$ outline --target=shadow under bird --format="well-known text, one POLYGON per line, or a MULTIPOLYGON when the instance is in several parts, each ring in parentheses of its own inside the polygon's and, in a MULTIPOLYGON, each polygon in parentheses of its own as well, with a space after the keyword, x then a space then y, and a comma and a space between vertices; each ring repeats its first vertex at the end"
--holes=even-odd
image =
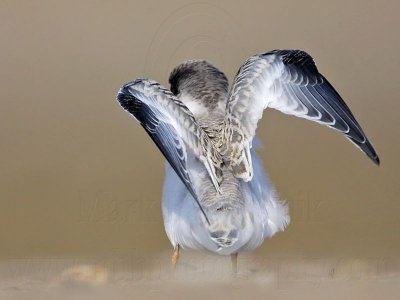
POLYGON ((237 256, 239 252, 255 250, 264 240, 285 229, 290 221, 287 206, 279 200, 253 147, 257 125, 267 107, 274 108, 284 113, 324 124, 342 133, 374 162, 379 165, 379 158, 351 111, 329 82, 319 72, 312 57, 302 50, 275 50, 250 57, 241 66, 230 88, 226 75, 208 62, 203 60, 191 60, 178 65, 169 76, 170 90, 150 79, 138 79, 123 86, 116 95, 120 105, 140 123, 167 160, 162 203, 164 224, 167 235, 174 248, 172 263, 174 268, 178 260, 180 248, 187 249, 207 250, 220 255, 231 255, 233 271, 237 271, 237 256))

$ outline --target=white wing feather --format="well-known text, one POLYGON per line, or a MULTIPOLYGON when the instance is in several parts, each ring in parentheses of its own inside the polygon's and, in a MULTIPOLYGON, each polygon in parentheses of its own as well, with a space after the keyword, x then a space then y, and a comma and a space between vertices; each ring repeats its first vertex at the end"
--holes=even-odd
POLYGON ((274 108, 286 114, 293 115, 323 124, 342 132, 350 140, 355 144, 376 163, 379 164, 379 158, 360 126, 347 106, 340 96, 324 77, 319 73, 312 57, 303 51, 295 50, 275 50, 270 52, 250 57, 240 68, 230 91, 227 106, 226 126, 224 135, 230 151, 229 158, 232 169, 236 177, 249 181, 252 177, 252 165, 249 153, 258 123, 262 116, 264 109, 268 107, 274 108))

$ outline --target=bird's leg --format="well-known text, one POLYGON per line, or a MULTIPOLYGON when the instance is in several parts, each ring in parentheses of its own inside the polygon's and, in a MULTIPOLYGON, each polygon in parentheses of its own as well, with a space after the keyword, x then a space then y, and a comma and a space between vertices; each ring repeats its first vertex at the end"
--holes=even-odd
POLYGON ((172 261, 172 270, 176 270, 175 269, 178 262, 179 256, 179 252, 180 248, 179 244, 177 244, 174 250, 174 252, 172 256, 171 263, 172 261))
POLYGON ((233 275, 237 276, 237 261, 238 253, 233 253, 235 254, 231 254, 231 258, 232 270, 233 275))

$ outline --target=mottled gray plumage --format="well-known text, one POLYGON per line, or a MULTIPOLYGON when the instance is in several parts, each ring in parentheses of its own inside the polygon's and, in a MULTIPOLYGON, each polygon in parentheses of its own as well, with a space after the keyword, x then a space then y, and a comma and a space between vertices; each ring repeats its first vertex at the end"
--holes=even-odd
POLYGON ((176 67, 171 73, 169 78, 170 88, 173 93, 178 96, 183 92, 185 92, 192 97, 211 112, 217 108, 221 102, 226 105, 228 91, 229 85, 228 80, 224 73, 223 73, 207 61, 203 60, 191 60, 183 63, 176 67))

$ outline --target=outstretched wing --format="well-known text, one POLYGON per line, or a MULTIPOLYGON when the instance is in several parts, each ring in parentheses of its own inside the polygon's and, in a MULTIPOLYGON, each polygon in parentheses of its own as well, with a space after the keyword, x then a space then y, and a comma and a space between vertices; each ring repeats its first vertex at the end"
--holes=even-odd
POLYGON ((219 183, 221 179, 217 176, 218 168, 220 167, 222 160, 205 133, 198 125, 193 115, 185 105, 179 100, 168 90, 155 81, 143 79, 138 79, 123 86, 118 93, 117 98, 121 106, 138 120, 148 134, 158 147, 182 181, 196 200, 201 210, 208 221, 207 217, 198 200, 187 165, 187 157, 189 150, 201 161, 204 163, 217 190, 219 190, 219 183))
POLYGON ((249 150, 259 121, 265 108, 269 107, 274 108, 286 114, 292 115, 314 121, 328 126, 341 132, 356 145, 375 163, 379 165, 379 159, 371 144, 348 107, 332 86, 318 70, 312 57, 303 51, 297 50, 276 50, 250 57, 241 67, 236 76, 228 97, 225 137, 230 145, 230 161, 232 169, 236 177, 242 178, 246 181, 251 180, 252 174, 251 156, 249 150))

